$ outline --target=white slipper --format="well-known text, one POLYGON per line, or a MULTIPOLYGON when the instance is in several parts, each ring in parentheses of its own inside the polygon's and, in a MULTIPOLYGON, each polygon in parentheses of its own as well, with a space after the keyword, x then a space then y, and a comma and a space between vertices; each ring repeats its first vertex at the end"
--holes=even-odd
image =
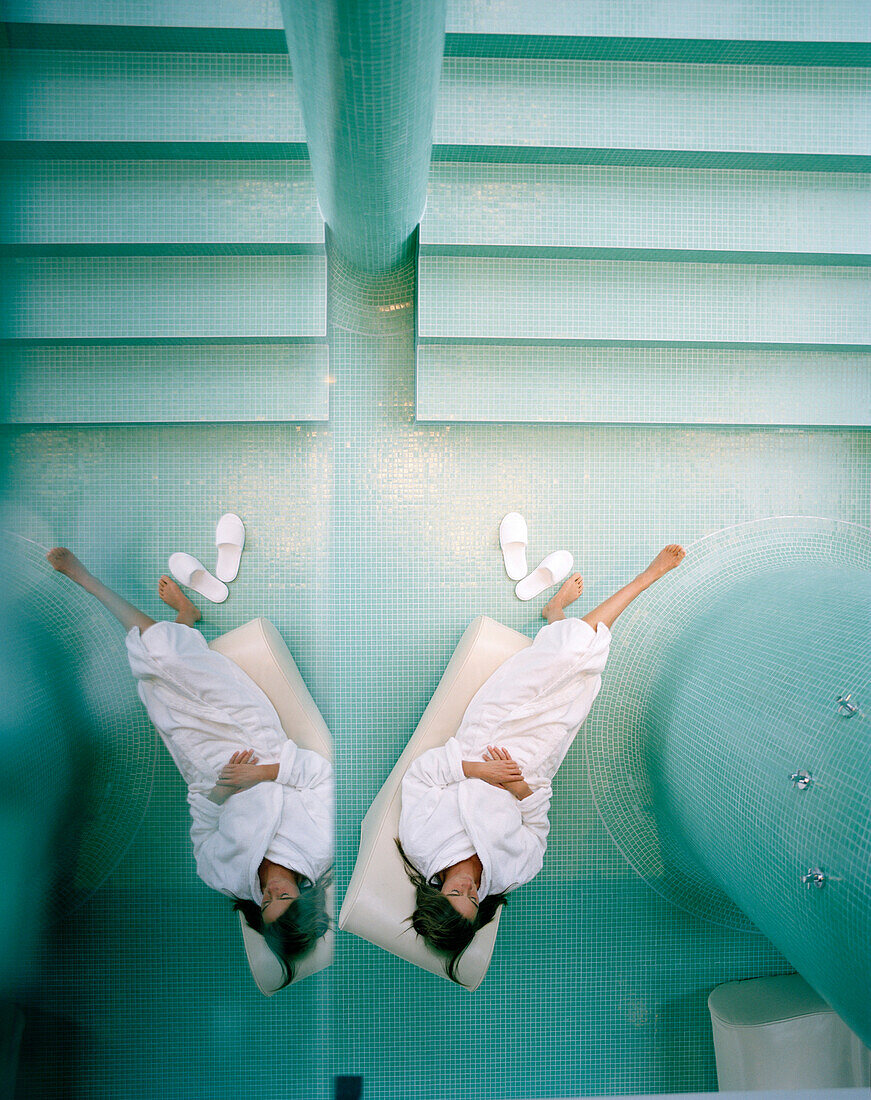
POLYGON ((528 542, 528 528, 525 520, 518 512, 511 512, 502 519, 499 531, 499 536, 506 572, 511 579, 517 581, 525 577, 528 571, 526 553, 528 542))
POLYGON ((569 574, 573 566, 573 557, 568 551, 557 551, 548 555, 533 572, 519 582, 515 588, 515 594, 520 600, 528 601, 562 580, 569 574))
POLYGON ((229 590, 225 584, 210 574, 198 559, 189 554, 179 552, 171 555, 169 559, 169 569, 175 580, 203 596, 213 603, 220 603, 225 601, 229 594, 229 590))
POLYGON ((235 513, 225 513, 216 524, 215 541, 218 552, 215 573, 218 579, 223 582, 229 582, 234 581, 238 573, 242 551, 245 541, 245 529, 242 520, 235 513))

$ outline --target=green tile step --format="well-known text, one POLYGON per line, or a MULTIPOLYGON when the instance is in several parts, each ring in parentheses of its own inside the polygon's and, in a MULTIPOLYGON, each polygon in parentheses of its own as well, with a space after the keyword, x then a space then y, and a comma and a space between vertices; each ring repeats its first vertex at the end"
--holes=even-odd
MULTIPOLYGON (((445 57, 543 57, 574 60, 625 60, 655 63, 674 61, 692 63, 853 66, 870 64, 871 51, 865 42, 804 42, 610 36, 524 35, 514 34, 448 33, 445 38, 445 57)), ((120 51, 263 53, 287 54, 287 43, 283 28, 260 27, 170 26, 146 26, 106 24, 67 24, 14 22, 5 24, 9 47, 19 49, 76 49, 120 51)), ((257 14, 252 11, 252 24, 257 14)))
POLYGON ((0 159, 45 160, 74 159, 116 161, 150 160, 249 161, 283 160, 308 161, 308 150, 305 141, 224 141, 218 140, 196 141, 128 141, 0 140, 0 159))
POLYGON ((8 347, 3 350, 6 405, 1 417, 6 424, 87 424, 291 421, 326 421, 329 417, 329 351, 326 343, 298 343, 103 345, 8 347))
POLYGON ((323 247, 324 233, 309 161, 245 160, 9 160, 0 165, 0 239, 5 245, 134 246, 146 245, 183 247, 195 244, 228 247, 238 244, 251 249, 308 244, 323 247))
POLYGON ((323 244, 293 242, 280 244, 231 242, 223 243, 142 242, 121 244, 113 243, 59 243, 0 244, 0 257, 65 257, 160 256, 274 256, 319 255, 325 253, 323 244))
POLYGON ((519 161, 527 150, 530 163, 535 163, 540 149, 558 158, 575 149, 585 156, 601 156, 611 151, 621 155, 673 156, 676 166, 688 155, 735 159, 736 166, 756 161, 764 168, 766 157, 780 157, 779 169, 795 158, 795 169, 808 168, 807 159, 867 157, 871 146, 871 114, 867 109, 871 72, 867 68, 811 67, 780 67, 774 80, 769 67, 748 65, 656 64, 538 59, 445 58, 434 127, 434 139, 443 160, 452 148, 492 150, 480 159, 493 159, 499 150, 511 149, 519 161))
POLYGON ((634 0, 551 0, 546 4, 530 4, 528 0, 501 0, 497 3, 483 3, 479 0, 449 0, 446 24, 448 38, 497 39, 525 39, 552 47, 570 48, 571 41, 612 39, 642 44, 647 41, 693 48, 711 41, 751 50, 755 47, 834 47, 840 44, 867 44, 871 35, 866 6, 853 0, 830 0, 824 6, 813 0, 771 0, 767 3, 699 4, 675 4, 673 0, 648 0, 641 6, 634 0))
MULTIPOLYGON (((445 38, 445 57, 539 57, 574 60, 627 60, 653 63, 676 62, 739 64, 856 66, 871 64, 871 49, 866 41, 790 40, 786 41, 704 37, 670 37, 568 33, 465 32, 449 30, 445 38)), ((141 25, 90 21, 87 8, 77 13, 80 23, 28 21, 27 5, 10 5, 5 29, 9 47, 19 49, 73 49, 123 51, 263 53, 287 53, 287 44, 277 5, 278 25, 251 4, 243 25, 220 25, 208 20, 206 11, 191 13, 192 24, 141 25)))
POLYGON ((449 32, 445 40, 445 57, 540 58, 559 60, 603 60, 657 63, 677 62, 703 64, 862 66, 871 64, 871 48, 867 42, 832 41, 758 41, 719 38, 659 37, 518 33, 449 32))
MULTIPOLYGON (((687 149, 664 149, 560 146, 458 144, 444 143, 433 144, 432 161, 464 162, 529 165, 587 165, 760 171, 787 171, 868 173, 871 169, 871 156, 785 152, 779 153, 734 150, 714 151, 687 149)), ((13 155, 31 155, 25 151, 13 155)))
MULTIPOLYGON (((860 49, 868 43, 869 27, 862 5, 846 0, 831 0, 823 6, 813 0, 763 5, 676 6, 672 0, 650 0, 641 8, 631 0, 552 0, 546 5, 530 5, 527 0, 503 0, 498 4, 483 4, 478 0, 450 0, 447 7, 446 48, 449 55, 468 49, 481 56, 514 56, 522 48, 524 56, 572 57, 586 49, 607 50, 610 58, 636 47, 638 60, 664 60, 682 51, 719 51, 711 56, 728 58, 732 47, 763 63, 774 56, 787 65, 798 55, 812 63, 818 49, 833 54, 860 49)), ((4 15, 11 40, 17 36, 16 45, 52 45, 81 28, 92 32, 90 49, 104 48, 102 42, 114 33, 117 48, 135 48, 135 34, 164 35, 168 49, 196 50, 209 32, 215 44, 226 42, 241 51, 258 41, 278 49, 283 24, 279 0, 155 0, 148 4, 146 28, 141 4, 130 0, 57 0, 48 7, 29 0, 4 0, 4 15)))
POLYGON ((326 263, 324 255, 287 256, 16 258, 0 261, 0 299, 3 303, 0 339, 61 341, 102 339, 124 342, 137 339, 224 337, 325 337, 326 263))
MULTIPOLYGON (((283 27, 179 26, 154 26, 86 23, 70 24, 17 21, 5 23, 8 46, 14 49, 56 49, 102 51, 213 53, 288 53, 283 27)), ((252 10, 251 22, 258 14, 252 10)))
POLYGON ((472 339, 616 342, 803 345, 848 347, 868 345, 868 317, 871 312, 871 273, 867 267, 827 267, 619 261, 455 257, 421 255, 418 276, 418 336, 459 340, 472 339))
POLYGON ((287 55, 264 54, 200 54, 51 50, 6 50, 0 74, 0 140, 7 142, 223 142, 244 143, 305 142, 300 105, 293 87, 287 55))
POLYGON ((439 246, 472 246, 486 248, 635 250, 641 259, 644 251, 694 252, 699 257, 725 263, 727 256, 741 262, 859 262, 871 252, 871 219, 867 218, 871 181, 862 173, 753 172, 674 168, 434 162, 430 170, 426 211, 420 226, 420 249, 431 253, 439 246))
POLYGON ((759 426, 871 426, 871 354, 861 352, 727 348, 529 346, 421 341, 417 347, 415 416, 418 421, 470 422, 728 425, 759 426))
POLYGON ((113 26, 119 30, 131 29, 147 22, 150 26, 177 29, 192 28, 281 30, 283 26, 279 0, 201 0, 148 0, 147 5, 139 0, 21 0, 3 0, 3 19, 13 24, 51 27, 56 24, 68 25, 113 26))
MULTIPOLYGON (((420 254, 430 256, 513 258, 631 260, 671 262, 691 262, 729 264, 752 264, 821 266, 868 266, 871 262, 870 254, 800 253, 784 252, 703 250, 672 248, 640 248, 574 247, 510 245, 457 245, 427 244, 420 247, 420 254)), ((14 254, 32 254, 24 251, 31 246, 17 246, 20 250, 14 254)), ((0 255, 4 254, 0 245, 0 255)))

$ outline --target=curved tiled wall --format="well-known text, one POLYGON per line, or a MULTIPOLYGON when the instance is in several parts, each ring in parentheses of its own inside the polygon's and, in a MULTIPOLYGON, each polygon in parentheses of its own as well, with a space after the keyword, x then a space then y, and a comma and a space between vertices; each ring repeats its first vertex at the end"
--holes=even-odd
POLYGON ((867 712, 871 694, 869 626, 871 622, 871 586, 867 570, 793 564, 731 585, 703 609, 674 642, 653 688, 646 720, 648 765, 656 808, 706 871, 866 1043, 871 1043, 871 962, 866 925, 871 895, 871 868, 868 861, 867 775, 871 758, 867 712), (859 702, 860 712, 848 717, 838 711, 837 699, 848 692, 859 702), (827 877, 822 889, 803 884, 802 875, 818 867, 827 877), (805 789, 789 778, 806 770, 814 778, 805 789))

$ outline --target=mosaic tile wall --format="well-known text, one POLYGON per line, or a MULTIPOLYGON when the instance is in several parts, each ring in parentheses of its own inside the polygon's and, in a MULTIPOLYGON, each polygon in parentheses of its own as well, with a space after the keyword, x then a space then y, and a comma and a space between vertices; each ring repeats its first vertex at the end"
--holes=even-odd
MULTIPOLYGON (((516 508, 529 520, 533 561, 555 548, 570 548, 587 580, 581 607, 588 610, 642 567, 654 550, 672 538, 685 542, 737 520, 791 512, 864 516, 869 502, 861 489, 869 453, 863 433, 559 426, 435 425, 415 424, 407 357, 410 332, 384 341, 333 330, 333 429, 336 434, 335 584, 339 589, 353 560, 353 584, 346 589, 336 658, 347 680, 339 743, 339 875, 346 879, 356 851, 352 833, 411 732, 467 623, 482 611, 530 635, 536 628, 538 607, 518 603, 501 566, 496 529, 503 513, 516 508), (817 476, 825 468, 833 496, 828 499, 817 476)), ((363 1074, 375 1096, 554 1096, 715 1087, 705 996, 721 980, 790 969, 762 937, 719 928, 662 903, 645 891, 606 835, 589 793, 580 746, 576 745, 559 775, 547 863, 539 879, 516 895, 502 925, 493 966, 480 991, 469 997, 354 938, 341 937, 334 981, 346 973, 359 995, 336 1012, 336 1072, 363 1074), (438 1064, 437 1080, 419 1069, 438 1064)))
POLYGON ((774 12, 729 8, 729 57, 711 56, 718 43, 674 38, 681 21, 662 20, 661 37, 642 41, 652 60, 627 60, 631 35, 643 34, 644 17, 625 20, 623 39, 582 36, 613 33, 608 12, 596 5, 555 5, 534 35, 518 7, 457 4, 449 14, 448 48, 436 117, 434 159, 420 241, 417 397, 419 418, 433 422, 522 421, 865 425, 871 420, 867 326, 867 129, 863 104, 868 98, 867 50, 859 33, 854 58, 829 53, 785 17, 780 46, 795 32, 804 56, 742 58, 738 40, 774 12), (573 56, 563 37, 569 29, 588 56, 573 56))
MULTIPOLYGON (((330 976, 318 974, 271 1001, 254 987, 230 905, 196 878, 190 847, 184 785, 162 745, 158 747, 152 794, 143 823, 106 882, 87 905, 63 920, 35 955, 21 999, 29 1006, 31 1021, 45 1019, 44 1047, 30 1052, 29 1081, 50 1050, 58 1073, 32 1095, 83 1098, 234 1097, 242 1086, 268 1099, 328 1097, 330 976)), ((204 605, 203 632, 208 640, 262 614, 271 619, 285 638, 309 687, 331 725, 332 664, 328 629, 332 443, 326 429, 299 425, 205 425, 5 429, 4 453, 12 462, 3 525, 44 545, 69 544, 96 574, 156 619, 171 613, 157 597, 156 584, 172 552, 183 549, 208 564, 214 561, 214 523, 225 510, 235 510, 246 522, 247 544, 240 572, 225 605, 204 605)), ((122 707, 138 706, 133 680, 123 670, 123 657, 115 686, 122 707)), ((100 636, 113 638, 121 657, 124 632, 106 616, 100 636)), ((66 580, 46 571, 43 581, 49 600, 66 580)))
MULTIPOLYGON (((359 821, 414 728, 465 626, 483 612, 531 636, 541 603, 519 604, 502 569, 497 534, 501 515, 519 509, 530 523, 532 560, 569 548, 586 579, 581 614, 627 580, 667 541, 685 542, 744 520, 795 513, 871 523, 869 440, 860 429, 485 422, 426 423, 416 414, 414 268, 377 280, 330 256, 328 304, 320 289, 301 294, 287 276, 297 265, 324 268, 321 255, 185 256, 7 256, 17 294, 28 285, 28 309, 4 318, 15 337, 126 340, 139 331, 133 287, 155 286, 172 334, 196 344, 126 345, 122 358, 149 383, 123 392, 157 408, 161 363, 174 363, 165 398, 182 420, 198 414, 176 385, 205 371, 212 390, 222 366, 247 422, 219 424, 211 411, 192 424, 10 425, 1 430, 9 466, 3 527, 44 545, 66 543, 102 578, 154 616, 164 611, 154 587, 175 549, 212 561, 214 521, 227 509, 243 516, 249 541, 227 604, 207 608, 202 628, 208 639, 262 614, 284 635, 336 741, 338 810, 336 876, 340 899, 353 865, 359 821), (251 423, 282 394, 244 394, 245 384, 265 377, 269 358, 234 340, 209 362, 206 335, 284 336, 300 296, 328 321, 330 423, 251 423), (90 286, 110 295, 98 309, 80 279, 102 270, 90 286), (21 272, 47 272, 51 282, 21 282, 21 272)), ((31 1032, 41 1018, 47 1046, 31 1048, 27 1071, 37 1073, 48 1048, 67 1073, 65 1098, 234 1097, 316 1100, 333 1096, 333 1076, 363 1076, 367 1098, 496 1100, 715 1088, 716 1081, 706 997, 722 981, 791 969, 766 938, 712 924, 669 904, 630 868, 597 815, 579 743, 560 771, 543 874, 513 897, 482 989, 472 996, 351 936, 338 936, 335 966, 266 1001, 251 983, 232 914, 193 874, 182 783, 160 745, 145 820, 95 896, 42 941, 26 991, 31 1032)), ((289 93, 286 55, 94 52, 77 59, 48 48, 13 58, 1 136, 25 142, 131 142, 121 163, 117 146, 85 154, 94 166, 61 164, 55 146, 33 151, 3 239, 17 246, 63 240, 170 243, 260 243, 258 210, 273 244, 311 241, 311 190, 295 188, 305 169, 266 161, 302 141, 301 113, 289 93), (127 214, 105 198, 125 172, 137 202, 127 214), (58 200, 31 219, 25 182, 58 200), (300 199, 300 218, 285 226, 278 213, 289 196, 300 199), (228 166, 226 141, 245 146, 245 166, 228 166), (72 113, 72 92, 106 108, 72 113)), ((608 104, 607 82, 582 61, 543 66, 544 54, 507 63, 451 56, 445 65, 442 142, 492 140, 506 126, 523 141, 516 98, 538 103, 547 141, 580 140, 565 97, 590 93, 608 104), (562 76, 562 91, 540 83, 546 72, 562 76)), ((824 76, 802 72, 716 72, 717 88, 741 91, 747 111, 786 102, 799 77, 853 112, 858 79, 852 70, 824 76)), ((648 8, 596 5, 574 34, 648 34, 648 8)), ((18 347, 42 373, 98 369, 107 351, 94 347, 18 347)), ((483 3, 450 5, 448 32, 532 32, 483 3)), ((675 94, 666 80, 693 67, 620 65, 609 66, 630 96, 675 94)), ((741 6, 743 32, 762 37, 769 21, 800 38, 782 4, 741 6)), ((506 401, 524 421, 547 410, 523 374, 507 374, 506 401)), ((162 26, 195 18, 188 5, 124 4, 121 14, 162 26)), ((819 128, 834 158, 861 155, 857 125, 819 128)), ((668 286, 653 288, 633 317, 640 330, 656 331, 668 286)), ((832 317, 817 317, 827 334, 852 341, 855 323, 841 296, 832 317)), ((833 212, 860 191, 859 167, 852 167, 823 200, 833 212)), ((201 23, 231 29, 246 22, 237 4, 209 5, 201 23)), ((714 247, 752 248, 737 207, 714 247)), ((697 237, 670 244, 627 232, 612 247, 711 247, 697 237)), ((623 131, 590 127, 589 139, 618 143, 637 123, 615 107, 623 131)), ((254 5, 249 28, 277 30, 276 4, 254 5)), ((816 294, 844 278, 842 266, 805 277, 816 294)), ((571 7, 555 3, 541 32, 558 34, 571 7)), ((632 165, 618 180, 643 194, 651 178, 632 165)), ((323 393, 282 416, 324 415, 323 393)), ((48 397, 19 390, 6 402, 19 412, 48 397)), ((783 226, 763 244, 773 251, 795 247, 783 226)), ((716 148, 688 107, 681 126, 696 126, 701 148, 716 148)), ((629 287, 610 259, 597 264, 618 290, 629 287)), ((839 383, 862 366, 841 351, 839 383)), ((677 143, 682 127, 661 122, 657 137, 677 143)), ((763 210, 775 181, 766 175, 756 195, 763 210)), ((695 382, 700 399, 715 382, 701 369, 695 382)), ((854 36, 858 17, 847 4, 837 6, 854 36)), ((58 3, 53 16, 75 22, 76 7, 58 3)), ((14 9, 36 19, 45 5, 15 3, 14 9)), ((129 706, 134 687, 121 677, 117 695, 129 706)), ((783 265, 772 260, 765 277, 783 280, 783 265)), ((774 331, 783 322, 773 310, 761 319, 774 331)), ((780 126, 787 138, 809 119, 780 126)), ((46 571, 46 593, 64 580, 46 571)), ((640 222, 653 200, 637 199, 640 222)), ((741 279, 740 264, 719 279, 741 279)), ((647 394, 657 408, 656 374, 647 394)))
POLYGON ((837 698, 848 693, 859 702, 869 697, 868 625, 871 620, 869 570, 799 565, 744 580, 717 596, 678 643, 670 669, 654 691, 647 722, 652 779, 673 829, 688 837, 691 849, 807 980, 867 1044, 871 1041, 871 1008, 868 1001, 871 965, 866 935, 871 898, 871 875, 867 855, 868 821, 865 779, 870 759, 868 721, 862 711, 848 719, 838 713, 837 698), (803 802, 789 777, 802 768, 817 777, 803 802), (802 875, 820 867, 828 891, 802 884, 802 875), (815 642, 837 622, 837 644, 821 647, 815 642), (754 674, 742 683, 742 670, 750 668, 754 674), (753 622, 752 638, 745 638, 749 621, 753 622), (712 684, 718 696, 711 706, 712 684))
POLYGON ((866 994, 869 960, 861 927, 871 894, 867 877, 864 777, 868 763, 867 719, 860 704, 855 714, 836 703, 845 694, 858 701, 868 694, 867 627, 870 615, 871 530, 860 525, 792 515, 727 527, 691 545, 684 565, 650 593, 644 608, 628 610, 621 623, 621 647, 611 664, 611 676, 582 732, 586 765, 600 814, 611 836, 644 879, 665 898, 699 916, 736 928, 760 927, 860 1035, 871 1032, 866 994), (803 886, 801 880, 812 865, 825 867, 827 894, 803 886), (805 770, 814 777, 806 790, 790 779, 805 770))
MULTIPOLYGON (((530 521, 533 558, 561 546, 571 550, 588 580, 582 608, 591 607, 671 538, 685 541, 742 519, 792 512, 871 521, 864 493, 871 457, 864 433, 554 426, 426 426, 413 421, 411 311, 392 311, 393 335, 332 331, 334 419, 327 431, 302 426, 8 429, 15 472, 9 523, 26 536, 73 544, 88 564, 153 615, 161 611, 153 586, 170 552, 182 548, 210 561, 212 523, 225 508, 244 516, 250 541, 228 604, 207 610, 206 637, 264 613, 281 629, 336 739, 339 782, 339 886, 348 880, 360 818, 411 732, 466 624, 481 611, 529 634, 536 628, 537 605, 519 605, 501 568, 496 532, 501 514, 517 507, 530 521)), ((503 924, 493 968, 478 994, 467 995, 351 937, 339 937, 334 968, 267 1003, 250 982, 226 907, 192 875, 181 782, 162 756, 145 823, 120 867, 64 937, 64 963, 49 982, 52 1004, 89 1035, 89 1084, 97 1095, 235 1095, 239 1070, 262 1096, 328 1096, 328 1074, 364 1074, 371 1096, 536 1097, 715 1086, 705 995, 722 980, 785 970, 783 959, 761 938, 715 927, 670 906, 638 879, 598 823, 577 745, 560 775, 549 858, 540 879, 517 894, 503 924), (134 886, 138 901, 128 936, 110 912, 115 890, 134 886)))

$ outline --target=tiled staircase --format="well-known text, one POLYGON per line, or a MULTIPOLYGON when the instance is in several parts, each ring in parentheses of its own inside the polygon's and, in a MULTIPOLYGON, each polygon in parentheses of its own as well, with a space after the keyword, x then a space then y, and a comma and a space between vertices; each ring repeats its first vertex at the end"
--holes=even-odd
MULTIPOLYGON (((420 232, 416 414, 420 420, 855 426, 871 424, 871 370, 868 353, 869 143, 867 19, 856 4, 769 3, 685 8, 654 0, 649 4, 451 0, 427 209, 420 232)), ((7 38, 0 116, 2 148, 2 340, 12 422, 100 422, 324 419, 329 415, 323 234, 276 0, 153 3, 144 27, 134 0, 5 0, 7 38)))
POLYGON ((324 227, 318 210, 298 105, 293 92, 283 31, 274 14, 251 27, 250 5, 221 2, 181 4, 150 5, 155 26, 135 26, 137 5, 66 0, 50 5, 8 0, 3 9, 8 43, 3 61, 0 126, 3 153, 0 231, 3 354, 9 399, 7 423, 84 423, 326 420, 328 416, 324 227))
MULTIPOLYGON (((455 2, 451 4, 426 214, 421 225, 418 293, 417 418, 429 420, 776 425, 865 425, 871 423, 869 176, 868 46, 863 41, 822 43, 807 38, 826 33, 805 14, 772 13, 771 27, 760 26, 760 10, 735 5, 731 16, 710 10, 710 34, 651 13, 651 26, 668 27, 670 38, 640 37, 644 18, 633 4, 552 4, 536 24, 527 5, 455 2), (753 57, 753 63, 725 64, 730 56, 753 57)), ((846 31, 868 39, 860 20, 846 31)), ((830 23, 844 33, 844 19, 831 12, 830 23)))

